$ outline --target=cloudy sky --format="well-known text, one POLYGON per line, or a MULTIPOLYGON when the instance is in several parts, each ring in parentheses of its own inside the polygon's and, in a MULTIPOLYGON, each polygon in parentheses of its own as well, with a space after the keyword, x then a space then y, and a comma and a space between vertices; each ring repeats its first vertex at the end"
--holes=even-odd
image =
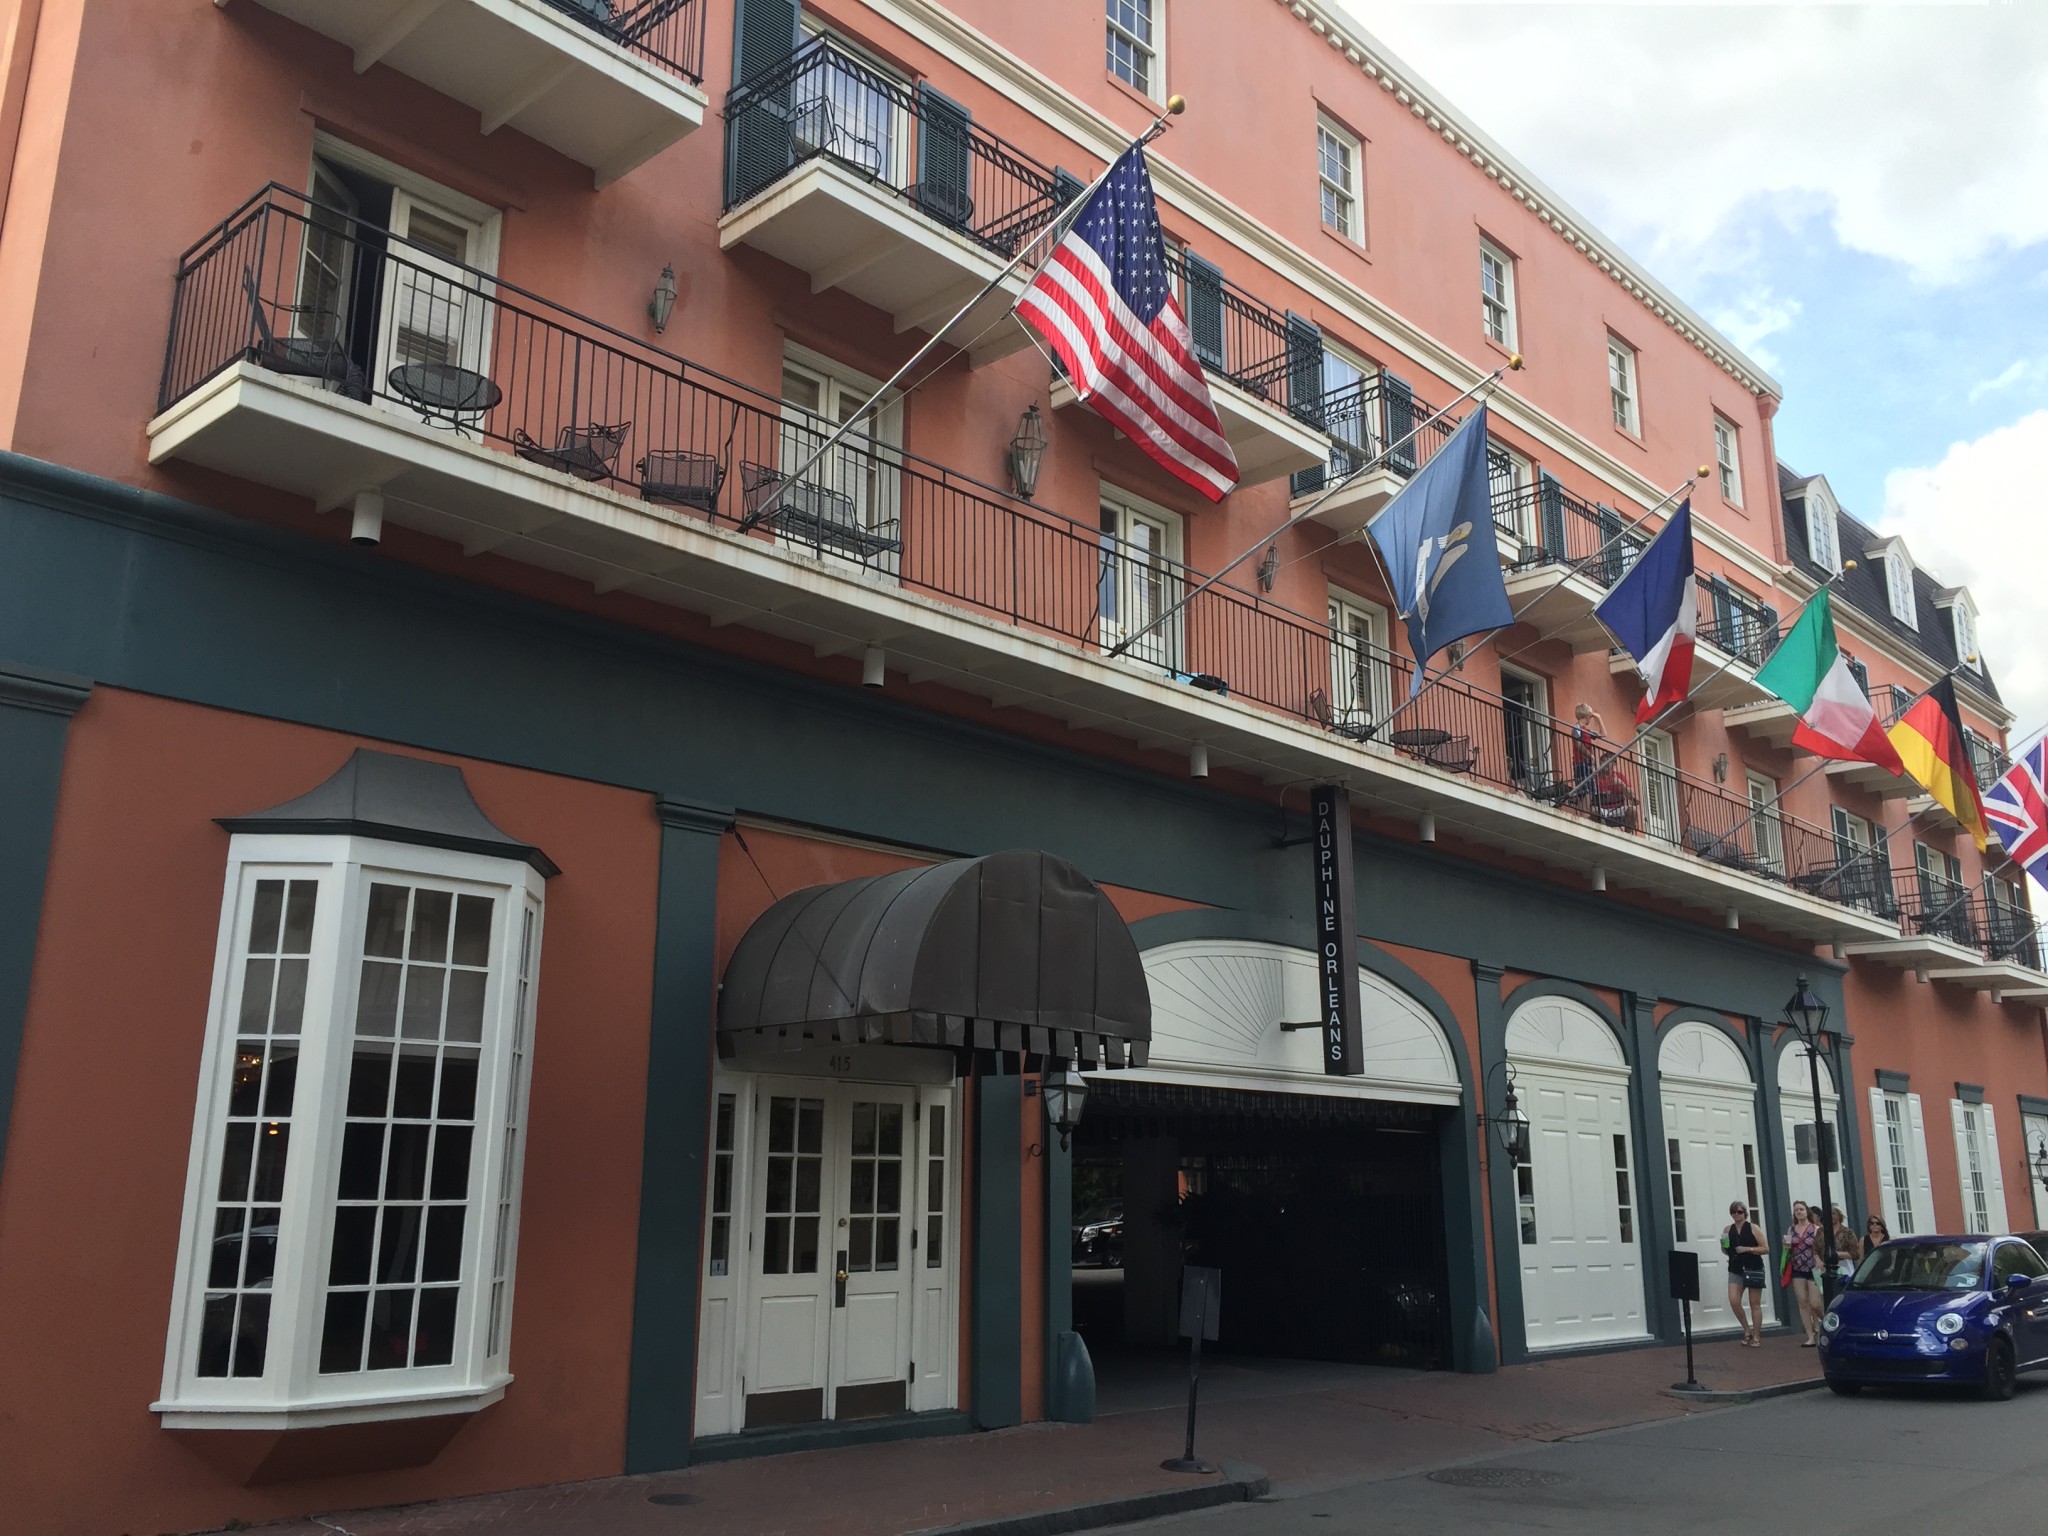
POLYGON ((1459 3, 1438 0, 1348 0, 1357 22, 1767 368, 1787 391, 1776 431, 1781 458, 1804 473, 1824 472, 1850 512, 1904 537, 1917 562, 1977 596, 1986 659, 2026 733, 2048 721, 2048 387, 2048 0, 1992 4, 1738 5, 1459 3))

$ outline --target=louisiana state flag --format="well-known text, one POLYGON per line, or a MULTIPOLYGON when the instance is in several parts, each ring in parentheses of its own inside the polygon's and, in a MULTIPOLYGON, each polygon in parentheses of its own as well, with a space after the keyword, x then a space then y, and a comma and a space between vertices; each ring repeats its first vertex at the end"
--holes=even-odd
POLYGON ((1887 734, 1908 773, 1971 834, 1979 851, 1988 849, 1989 835, 1955 695, 1952 677, 1945 677, 1907 710, 1887 734))

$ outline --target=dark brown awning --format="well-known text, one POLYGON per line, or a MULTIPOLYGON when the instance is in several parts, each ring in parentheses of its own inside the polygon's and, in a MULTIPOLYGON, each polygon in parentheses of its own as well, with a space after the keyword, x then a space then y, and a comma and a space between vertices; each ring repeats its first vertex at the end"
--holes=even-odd
POLYGON ((734 951, 721 988, 718 1030, 721 1054, 731 1056, 736 1035, 751 1032, 790 1042, 889 1043, 1022 1052, 1094 1066, 1144 1065, 1152 1032, 1149 993, 1138 950, 1123 920, 1097 886, 1070 864, 1042 852, 1012 851, 807 889, 782 899, 755 921, 734 951))

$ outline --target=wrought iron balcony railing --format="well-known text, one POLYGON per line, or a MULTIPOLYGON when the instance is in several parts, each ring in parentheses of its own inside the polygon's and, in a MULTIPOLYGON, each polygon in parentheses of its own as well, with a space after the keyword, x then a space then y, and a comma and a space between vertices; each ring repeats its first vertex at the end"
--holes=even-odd
POLYGON ((1180 287, 1197 354, 1205 367, 1310 425, 1323 427, 1322 413, 1310 392, 1297 387, 1297 381, 1320 377, 1321 345, 1312 331, 1291 334, 1284 314, 1245 292, 1200 257, 1169 247, 1165 256, 1170 275, 1180 287))
POLYGON ((2031 911, 1985 889, 1968 887, 1914 868, 1898 872, 1902 926, 1909 933, 1941 938, 1983 955, 1988 961, 2014 964, 2035 971, 2043 971, 2044 946, 2040 927, 2031 911))
POLYGON ((1504 790, 1564 815, 1663 844, 1675 853, 1885 915, 1891 903, 1889 872, 1845 873, 1829 833, 1610 744, 1575 743, 1569 727, 1545 714, 1452 677, 1404 708, 1413 661, 1332 633, 1325 618, 1302 615, 1247 589, 1221 583, 1202 592, 1169 623, 1138 633, 1200 582, 1200 573, 1044 507, 1025 503, 877 436, 855 435, 800 474, 831 423, 481 271, 452 264, 385 231, 273 185, 217 226, 179 260, 160 396, 165 411, 237 364, 252 364, 303 388, 391 412, 673 514, 739 531, 1087 651, 1105 652, 1135 636, 1124 656, 1188 686, 1253 704, 1435 773, 1504 790))
POLYGON ((724 209, 730 212, 811 161, 828 157, 942 225, 1008 259, 1058 212, 1074 189, 1056 180, 1054 172, 974 122, 965 110, 927 87, 911 88, 873 68, 825 38, 812 39, 775 67, 734 87, 727 95, 724 209))
POLYGON ((1406 385, 1380 373, 1323 396, 1317 413, 1303 417, 1319 424, 1332 441, 1328 470, 1315 469, 1295 475, 1292 490, 1298 496, 1320 492, 1330 478, 1341 478, 1384 456, 1383 469, 1404 480, 1435 454, 1457 426, 1459 418, 1435 414, 1435 408, 1419 400, 1406 385))
POLYGON ((695 84, 702 83, 705 5, 702 0, 543 0, 544 4, 590 28, 597 35, 654 64, 695 84))

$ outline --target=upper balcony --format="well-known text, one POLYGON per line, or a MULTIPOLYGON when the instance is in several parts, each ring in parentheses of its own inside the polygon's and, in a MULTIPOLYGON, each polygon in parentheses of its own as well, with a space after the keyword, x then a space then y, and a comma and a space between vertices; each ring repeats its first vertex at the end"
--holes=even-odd
POLYGON ((1294 487, 1296 503, 1322 498, 1312 519, 1342 536, 1356 533, 1366 527, 1457 428, 1457 418, 1442 415, 1415 397, 1406 384, 1378 373, 1323 397, 1316 415, 1329 439, 1328 461, 1298 477, 1294 487))
POLYGON ((701 89, 706 0, 255 0, 260 4, 352 49, 358 75, 381 62, 478 111, 486 135, 508 125, 590 168, 602 188, 701 126, 708 101, 701 89))
MULTIPOLYGON (((1246 293, 1208 266, 1169 248, 1166 266, 1186 297, 1187 318, 1225 434, 1238 461, 1240 485, 1260 484, 1322 464, 1329 453, 1329 442, 1315 423, 1318 414, 1313 402, 1297 403, 1291 385, 1303 367, 1299 341, 1291 337, 1283 314, 1246 293)), ((1055 376, 1050 402, 1056 410, 1076 403, 1076 393, 1066 377, 1055 376)), ((1319 347, 1307 367, 1320 369, 1319 347)))
POLYGON ((800 644, 820 658, 882 651, 892 672, 1162 751, 1188 753, 1275 785, 1342 779, 1366 813, 1397 817, 1566 872, 1601 889, 1631 888, 1781 934, 1833 944, 1898 937, 1885 896, 1841 872, 1828 834, 1631 754, 1575 759, 1568 732, 1549 716, 1450 679, 1403 708, 1412 662, 1332 634, 1324 617, 1296 614, 1245 586, 1220 584, 1150 630, 1201 578, 1151 550, 1105 542, 1092 505, 1081 519, 1019 501, 886 441, 855 434, 810 466, 830 423, 480 271, 272 187, 213 230, 180 260, 158 414, 147 426, 151 461, 192 463, 304 498, 313 510, 349 508, 363 542, 401 524, 476 553, 488 552, 800 644))
MULTIPOLYGON (((896 331, 935 330, 978 294, 1057 213, 1076 189, 1049 169, 972 121, 966 110, 925 86, 910 88, 822 37, 809 41, 771 69, 734 87, 727 96, 724 211, 719 227, 721 248, 746 245, 808 273, 813 293, 837 288, 892 315, 896 331)), ((975 365, 1018 351, 1030 342, 1009 311, 1029 275, 1020 271, 988 294, 960 321, 956 337, 975 365)))
POLYGON ((1919 871, 1902 871, 1896 879, 1902 933, 1895 939, 1850 944, 1845 953, 1913 971, 1920 981, 1942 981, 1993 994, 1994 1002, 2007 997, 2032 1000, 2048 997, 2048 948, 2030 911, 2005 900, 1988 889, 1962 885, 1919 871))

